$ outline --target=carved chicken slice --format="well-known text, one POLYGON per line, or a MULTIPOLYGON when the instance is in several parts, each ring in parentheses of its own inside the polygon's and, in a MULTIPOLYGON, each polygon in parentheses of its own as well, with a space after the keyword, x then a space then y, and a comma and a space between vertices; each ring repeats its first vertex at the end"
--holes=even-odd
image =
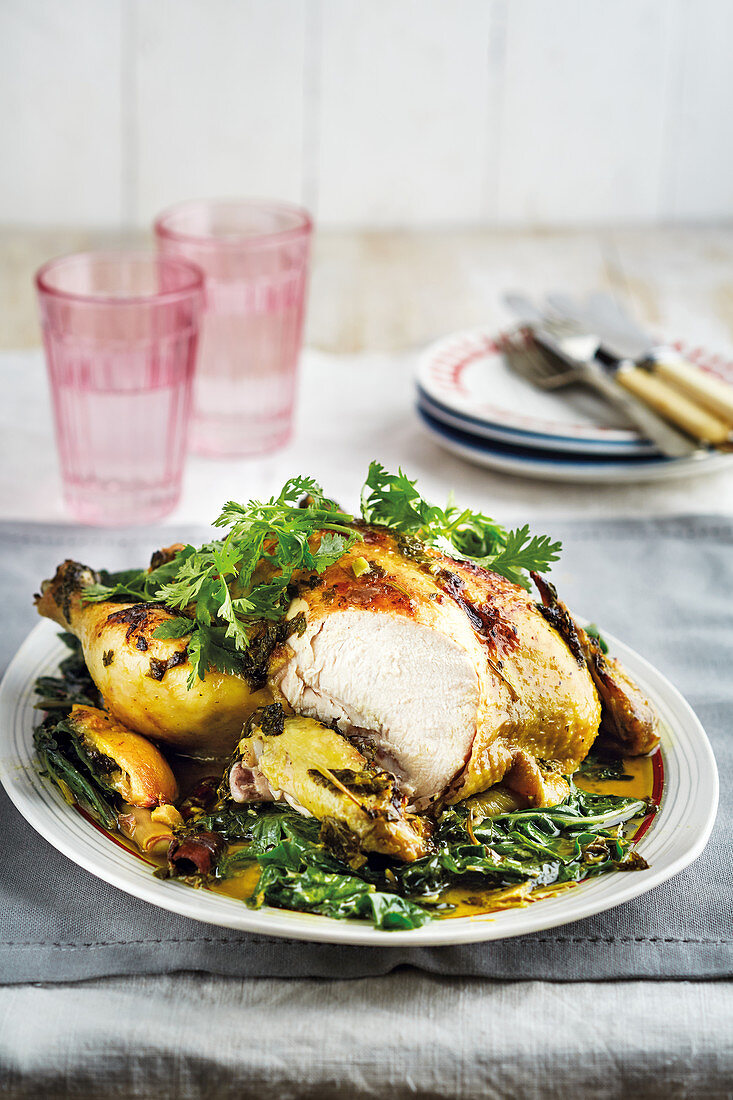
POLYGON ((157 626, 175 616, 161 605, 112 602, 91 603, 82 601, 83 590, 96 579, 93 571, 71 560, 60 565, 53 580, 45 582, 36 603, 39 614, 50 618, 80 639, 87 667, 110 712, 127 727, 153 739, 167 743, 188 754, 206 757, 227 756, 235 745, 246 717, 258 706, 270 700, 269 693, 252 692, 243 677, 213 671, 189 690, 187 683, 190 672, 185 639, 157 639, 153 636, 157 626))
POLYGON ((346 851, 374 851, 411 861, 425 855, 428 849, 424 820, 405 814, 392 776, 370 767, 364 756, 343 736, 309 718, 285 717, 281 707, 264 708, 264 720, 248 725, 246 737, 240 742, 237 759, 228 772, 230 795, 237 802, 266 801, 286 801, 297 810, 326 822, 330 841, 346 851), (272 711, 279 712, 279 722, 266 721, 272 711))
POLYGON ((402 789, 419 808, 438 796, 455 802, 502 781, 538 806, 561 800, 567 788, 560 776, 579 766, 597 733, 601 714, 598 697, 584 660, 575 658, 561 636, 540 613, 527 592, 498 575, 391 534, 386 529, 364 527, 364 539, 322 575, 302 584, 288 615, 305 614, 306 629, 273 654, 270 679, 295 712, 333 724, 400 779, 402 789))

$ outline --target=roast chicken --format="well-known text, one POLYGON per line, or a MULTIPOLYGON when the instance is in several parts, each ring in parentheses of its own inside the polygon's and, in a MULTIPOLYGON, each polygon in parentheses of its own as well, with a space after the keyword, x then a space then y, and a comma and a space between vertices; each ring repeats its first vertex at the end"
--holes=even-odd
POLYGON ((175 614, 157 603, 84 602, 84 591, 95 575, 77 562, 65 562, 37 599, 38 610, 80 638, 88 668, 113 718, 131 729, 188 754, 221 757, 241 746, 228 778, 236 800, 282 798, 316 816, 324 815, 324 798, 333 811, 333 787, 321 785, 315 796, 312 781, 323 754, 347 769, 393 777, 400 827, 389 835, 360 826, 371 847, 413 858, 422 851, 422 839, 408 817, 435 802, 454 803, 501 784, 528 805, 550 805, 562 800, 568 789, 565 777, 577 769, 601 729, 626 754, 649 752, 658 742, 655 717, 644 697, 616 663, 606 658, 574 621, 549 584, 536 577, 542 601, 499 575, 470 562, 457 560, 383 527, 360 525, 361 540, 322 574, 303 572, 286 616, 300 625, 270 653, 267 686, 254 690, 243 677, 211 670, 190 689, 186 638, 159 640, 152 637, 158 624, 175 614), (293 727, 282 741, 241 748, 242 728, 256 709, 278 702, 286 715, 313 720, 293 727))

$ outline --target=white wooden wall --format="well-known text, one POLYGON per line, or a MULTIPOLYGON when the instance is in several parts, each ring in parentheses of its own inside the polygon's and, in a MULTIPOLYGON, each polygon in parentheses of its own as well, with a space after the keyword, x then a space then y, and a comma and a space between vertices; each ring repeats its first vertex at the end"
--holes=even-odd
POLYGON ((355 227, 470 225, 543 226, 725 219, 733 216, 733 0, 0 0, 0 222, 29 225, 145 226, 159 208, 186 197, 240 194, 278 196, 305 202, 324 226, 355 227))

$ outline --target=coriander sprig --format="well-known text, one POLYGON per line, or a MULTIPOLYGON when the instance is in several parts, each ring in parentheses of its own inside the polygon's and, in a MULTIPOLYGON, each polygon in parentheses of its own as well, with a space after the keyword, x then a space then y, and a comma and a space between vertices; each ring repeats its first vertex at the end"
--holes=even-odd
POLYGON ((400 469, 396 475, 388 472, 380 463, 372 461, 361 495, 362 514, 366 522, 382 524, 414 537, 451 555, 473 560, 485 567, 528 589, 527 572, 532 571, 545 572, 560 555, 561 542, 552 542, 548 536, 530 536, 528 525, 509 532, 484 513, 458 509, 451 494, 445 510, 422 499, 415 482, 400 469))
POLYGON ((299 571, 310 570, 321 573, 362 536, 353 526, 353 516, 341 511, 312 478, 302 477, 289 478, 279 495, 264 503, 254 499, 246 504, 229 501, 213 525, 230 528, 224 540, 209 543, 185 558, 175 579, 159 587, 157 597, 171 608, 187 612, 193 619, 188 651, 193 677, 203 678, 210 665, 228 671, 241 671, 243 666, 236 658, 249 648, 254 628, 263 622, 281 620, 290 602, 292 577, 299 571), (311 539, 318 532, 317 546, 311 539))
MULTIPOLYGON (((264 666, 293 595, 296 574, 305 571, 321 573, 363 537, 351 514, 343 512, 314 479, 302 476, 288 479, 279 495, 266 501, 228 502, 213 525, 228 529, 224 538, 208 542, 198 548, 188 545, 156 569, 103 575, 103 582, 86 589, 85 598, 94 601, 117 599, 160 602, 179 615, 158 625, 155 638, 188 638, 189 687, 213 669, 246 676, 254 683, 262 683, 264 666)), ((424 501, 414 482, 401 471, 392 475, 380 463, 372 462, 361 494, 363 521, 388 527, 459 558, 470 559, 528 588, 527 571, 546 571, 559 554, 560 544, 544 536, 530 536, 528 526, 509 532, 484 513, 458 508, 451 498, 444 509, 424 501)))

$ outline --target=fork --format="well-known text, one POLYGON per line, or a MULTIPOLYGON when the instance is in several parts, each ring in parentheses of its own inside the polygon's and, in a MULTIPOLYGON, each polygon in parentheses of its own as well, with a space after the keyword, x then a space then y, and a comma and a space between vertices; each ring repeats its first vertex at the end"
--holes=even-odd
POLYGON ((521 328, 503 338, 500 345, 510 367, 518 375, 540 389, 551 391, 578 384, 587 386, 600 394, 617 409, 646 437, 652 440, 666 457, 672 458, 698 456, 705 452, 698 444, 672 426, 654 411, 619 385, 592 356, 573 360, 564 352, 551 346, 550 338, 543 337, 541 344, 529 328, 521 328))
POLYGON ((564 293, 548 294, 546 298, 550 316, 597 334, 600 341, 603 362, 611 356, 610 367, 618 373, 621 384, 634 391, 660 412, 667 411, 672 421, 700 439, 730 449, 733 420, 733 386, 702 371, 698 365, 687 361, 673 349, 658 346, 649 334, 645 333, 618 302, 608 294, 596 292, 583 303, 564 293), (645 369, 645 375, 629 372, 627 363, 645 369))

